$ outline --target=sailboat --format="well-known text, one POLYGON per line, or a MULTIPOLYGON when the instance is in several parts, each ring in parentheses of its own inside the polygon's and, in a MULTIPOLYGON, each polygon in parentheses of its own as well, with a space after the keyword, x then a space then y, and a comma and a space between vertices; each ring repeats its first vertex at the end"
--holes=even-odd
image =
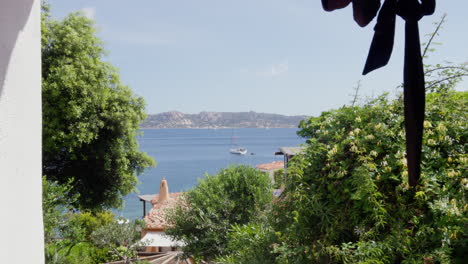
POLYGON ((247 154, 247 149, 242 147, 238 147, 240 148, 232 148, 230 149, 230 153, 233 154, 243 155, 247 154))
MULTIPOLYGON (((246 148, 242 147, 233 147, 235 148, 232 148, 228 151, 232 154, 243 155, 247 154, 248 150, 246 148)), ((232 131, 231 142, 231 144, 232 146, 236 139, 233 135, 234 133, 234 128, 232 131)), ((238 145, 236 144, 234 144, 236 146, 238 145)))

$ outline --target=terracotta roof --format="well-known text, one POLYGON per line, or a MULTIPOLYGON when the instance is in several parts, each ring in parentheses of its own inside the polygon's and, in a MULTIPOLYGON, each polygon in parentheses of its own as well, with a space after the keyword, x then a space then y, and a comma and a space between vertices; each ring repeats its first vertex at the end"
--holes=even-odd
POLYGON ((146 228, 153 229, 164 229, 167 225, 165 217, 166 217, 166 210, 175 207, 181 200, 181 196, 182 192, 175 193, 170 193, 168 199, 161 202, 157 200, 159 195, 155 195, 152 200, 152 207, 149 212, 147 216, 145 216, 144 220, 146 224, 146 228))
POLYGON ((276 161, 274 162, 263 164, 258 165, 255 167, 261 170, 268 170, 266 171, 272 170, 276 170, 284 168, 284 162, 282 161, 276 161))

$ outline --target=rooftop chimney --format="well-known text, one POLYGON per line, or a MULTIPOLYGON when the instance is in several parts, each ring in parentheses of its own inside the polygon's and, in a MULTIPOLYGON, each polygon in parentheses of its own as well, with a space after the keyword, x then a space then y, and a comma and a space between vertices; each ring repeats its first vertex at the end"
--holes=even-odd
POLYGON ((159 197, 158 202, 162 202, 166 201, 169 197, 169 193, 167 181, 163 178, 160 184, 160 186, 159 197))

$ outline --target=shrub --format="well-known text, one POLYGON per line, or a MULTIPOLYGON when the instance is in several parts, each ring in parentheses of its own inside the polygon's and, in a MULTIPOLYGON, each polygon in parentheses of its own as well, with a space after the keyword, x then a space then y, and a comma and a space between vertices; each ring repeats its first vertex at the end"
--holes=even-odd
POLYGON ((91 213, 89 212, 73 212, 73 208, 71 204, 77 199, 77 195, 70 195, 71 183, 59 185, 57 182, 49 181, 43 176, 43 201, 42 199, 45 238, 45 251, 46 263, 71 264, 77 263, 86 264, 102 263, 113 259, 108 253, 108 249, 104 248, 98 248, 91 244, 90 235, 93 231, 115 220, 114 216, 111 212, 105 211, 91 213))
POLYGON ((283 185, 285 176, 285 172, 284 169, 280 169, 276 171, 275 171, 273 175, 274 181, 274 188, 277 189, 281 188, 283 185))
POLYGON ((92 242, 99 248, 108 248, 113 257, 122 260, 125 264, 132 263, 132 259, 136 259, 138 250, 145 246, 145 243, 139 241, 142 228, 144 227, 144 221, 137 219, 131 221, 122 218, 111 222, 97 229, 91 235, 92 242))
POLYGON ((70 213, 66 214, 68 221, 67 225, 74 226, 79 226, 82 230, 84 234, 84 239, 90 242, 90 237, 92 232, 103 226, 107 225, 114 221, 115 221, 113 212, 107 211, 100 211, 102 212, 90 213, 92 212, 70 213))
POLYGON ((245 166, 237 166, 221 170, 217 175, 212 176, 208 175, 200 181, 194 189, 186 193, 184 197, 187 206, 180 205, 167 215, 170 226, 165 232, 177 240, 182 240, 186 242, 184 249, 185 253, 199 259, 210 260, 225 253, 228 242, 228 234, 232 225, 243 225, 259 218, 272 199, 272 192, 271 181, 267 175, 253 168, 245 166))
POLYGON ((271 227, 266 223, 249 223, 242 226, 237 225, 233 226, 229 235, 228 249, 226 251, 230 254, 219 259, 220 263, 245 264, 257 264, 274 263, 276 257, 273 253, 275 244, 277 238, 271 227))
POLYGON ((403 121, 403 105, 401 99, 392 101, 382 96, 361 106, 345 106, 337 110, 329 111, 301 123, 299 134, 308 138, 306 154, 297 157, 289 167, 284 197, 273 209, 278 217, 272 222, 282 244, 275 250, 280 254, 277 261, 283 263, 325 262, 330 263, 423 263, 453 263, 468 252, 467 227, 468 220, 466 168, 468 164, 467 154, 468 124, 466 109, 468 93, 445 89, 427 95, 426 116, 423 149, 422 174, 419 184, 413 188, 408 186, 405 153, 403 121))

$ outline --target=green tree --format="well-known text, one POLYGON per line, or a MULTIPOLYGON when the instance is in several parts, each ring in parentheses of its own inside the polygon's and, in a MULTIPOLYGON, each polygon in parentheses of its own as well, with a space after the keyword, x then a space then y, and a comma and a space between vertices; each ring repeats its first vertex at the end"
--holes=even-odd
POLYGON ((105 262, 111 259, 106 249, 100 249, 91 244, 90 235, 96 229, 113 221, 114 217, 112 213, 103 211, 94 213, 86 212, 81 213, 77 212, 73 212, 73 208, 72 204, 76 201, 77 195, 69 195, 70 189, 72 188, 70 184, 60 184, 50 181, 43 177, 43 197, 42 201, 43 209, 43 216, 45 236, 45 249, 46 263, 71 264, 79 263, 84 264, 89 264, 105 262))
POLYGON ((71 194, 80 194, 75 206, 79 208, 96 210, 102 208, 119 207, 122 203, 122 197, 135 189, 138 174, 146 168, 155 164, 153 159, 138 150, 136 138, 140 122, 145 119, 143 99, 134 95, 129 87, 121 84, 117 70, 103 60, 105 53, 102 42, 96 35, 96 31, 93 21, 78 13, 70 14, 62 20, 54 20, 49 16, 48 6, 44 6, 42 17, 42 87, 43 109, 43 173, 50 179, 62 184, 72 181, 71 194))
POLYGON ((140 242, 140 235, 141 231, 144 226, 144 222, 141 220, 130 221, 126 219, 119 219, 114 221, 95 230, 91 235, 91 239, 96 246, 110 249, 112 255, 123 261, 126 264, 137 262, 137 250, 138 250, 145 246, 145 242, 140 242))
POLYGON ((113 222, 115 217, 113 213, 109 211, 101 211, 99 212, 92 212, 68 213, 64 215, 66 217, 68 226, 78 226, 82 230, 83 236, 85 241, 91 241, 91 233, 103 226, 105 226, 113 222))
POLYGON ((228 233, 233 225, 243 225, 260 218, 263 212, 269 205, 272 199, 272 190, 270 178, 264 173, 248 166, 237 166, 221 170, 217 175, 212 176, 208 175, 200 181, 196 187, 184 195, 185 204, 177 206, 168 216, 169 227, 165 232, 174 238, 185 242, 184 252, 199 259, 211 260, 220 255, 224 255, 228 242, 228 233))

